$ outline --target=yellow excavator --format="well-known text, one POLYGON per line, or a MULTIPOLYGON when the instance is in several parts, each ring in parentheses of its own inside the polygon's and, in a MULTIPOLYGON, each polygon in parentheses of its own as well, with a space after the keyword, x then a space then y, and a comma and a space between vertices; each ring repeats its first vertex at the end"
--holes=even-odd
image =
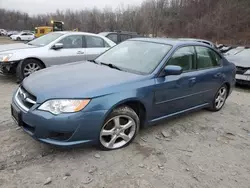
MULTIPOLYGON (((51 20, 51 26, 40 26, 35 28, 35 37, 37 38, 50 32, 58 31, 62 31, 64 30, 63 25, 64 27, 64 22, 60 21, 57 21, 51 20)), ((74 31, 78 31, 77 27, 76 29, 72 30, 74 31)))

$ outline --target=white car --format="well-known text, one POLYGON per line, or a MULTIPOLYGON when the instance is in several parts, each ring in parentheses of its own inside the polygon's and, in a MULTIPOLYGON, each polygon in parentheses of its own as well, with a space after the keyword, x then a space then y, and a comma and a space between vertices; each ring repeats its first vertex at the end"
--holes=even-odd
MULTIPOLYGON (((234 55, 229 55, 225 56, 229 61, 235 64, 236 68, 236 83, 242 84, 250 86, 250 49, 244 49, 237 53, 232 54, 234 55)), ((241 49, 240 47, 239 49, 241 49)))
POLYGON ((22 41, 30 41, 34 39, 35 37, 36 36, 32 33, 30 32, 23 32, 13 35, 12 35, 9 37, 13 40, 22 41))
POLYGON ((7 31, 3 29, 0 29, 0 36, 4 36, 7 35, 7 31))
POLYGON ((114 42, 107 38, 102 36, 90 33, 80 32, 70 32, 65 31, 63 32, 51 32, 33 40, 25 44, 23 43, 19 43, 0 45, 0 71, 4 74, 15 74, 18 78, 19 82, 32 73, 41 69, 57 65, 80 61, 92 61, 101 54, 110 48, 116 45, 114 42))

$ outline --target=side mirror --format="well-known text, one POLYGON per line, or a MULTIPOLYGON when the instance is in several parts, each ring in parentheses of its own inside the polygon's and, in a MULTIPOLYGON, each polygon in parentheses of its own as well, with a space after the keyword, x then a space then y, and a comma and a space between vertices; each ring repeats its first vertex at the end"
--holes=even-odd
POLYGON ((178 75, 182 74, 183 71, 181 67, 180 66, 172 65, 168 65, 164 68, 164 72, 166 76, 169 75, 178 75))
POLYGON ((52 48, 52 49, 57 50, 63 48, 63 44, 61 43, 57 43, 53 45, 52 48))

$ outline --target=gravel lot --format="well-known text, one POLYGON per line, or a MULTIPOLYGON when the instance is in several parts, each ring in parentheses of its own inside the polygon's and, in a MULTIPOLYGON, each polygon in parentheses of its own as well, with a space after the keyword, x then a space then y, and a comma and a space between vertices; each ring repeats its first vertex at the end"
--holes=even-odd
MULTIPOLYGON (((46 187, 60 188, 64 187, 75 188, 91 187, 96 188, 114 188, 118 187, 127 188, 173 188, 200 187, 205 188, 209 187, 213 188, 217 187, 224 188, 234 187, 246 188, 250 187, 250 109, 250 91, 246 88, 237 88, 228 99, 224 108, 220 112, 212 113, 204 110, 161 123, 155 126, 142 130, 132 144, 124 149, 108 152, 100 151, 94 147, 85 147, 67 150, 60 149, 39 143, 27 135, 14 124, 10 115, 10 103, 13 91, 17 86, 13 77, 0 76, 0 144, 0 187, 17 188, 35 188, 46 187), (48 180, 48 185, 43 185, 48 180)), ((0 38, 2 44, 10 40, 0 38)))

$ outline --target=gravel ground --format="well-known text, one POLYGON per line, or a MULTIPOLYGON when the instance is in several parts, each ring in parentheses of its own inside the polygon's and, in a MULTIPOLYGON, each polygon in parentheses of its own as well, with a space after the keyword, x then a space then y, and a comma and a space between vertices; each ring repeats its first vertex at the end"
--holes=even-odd
POLYGON ((248 88, 236 88, 227 101, 225 106, 220 112, 212 113, 204 110, 161 123, 152 127, 142 130, 132 144, 124 149, 108 152, 100 151, 94 147, 84 147, 65 150, 42 144, 34 140, 15 125, 10 116, 10 105, 12 93, 17 86, 13 77, 0 76, 0 144, 0 187, 17 188, 34 188, 47 187, 60 188, 64 187, 71 188, 113 188, 117 187, 128 188, 173 188, 200 187, 204 188, 211 187, 229 188, 231 187, 250 188, 250 115, 250 93, 248 88))

